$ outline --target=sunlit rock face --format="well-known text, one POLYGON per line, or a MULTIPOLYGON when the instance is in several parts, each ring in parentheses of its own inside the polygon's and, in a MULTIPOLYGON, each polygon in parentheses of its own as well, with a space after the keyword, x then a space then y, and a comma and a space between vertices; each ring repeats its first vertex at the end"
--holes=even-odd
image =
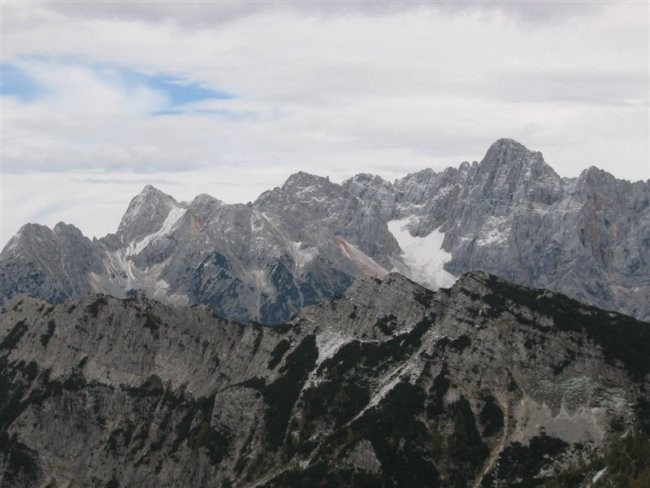
POLYGON ((29 224, 22 228, 0 254, 0 299, 5 306, 13 296, 23 293, 56 302, 99 292, 119 297, 145 296, 171 304, 204 304, 222 316, 245 322, 279 324, 307 305, 327 297, 339 296, 360 276, 381 277, 394 270, 432 289, 451 286, 456 277, 470 270, 483 270, 522 285, 554 289, 583 302, 650 320, 650 182, 625 182, 593 167, 573 179, 560 178, 539 154, 514 141, 503 138, 492 145, 480 163, 465 163, 438 173, 428 169, 391 182, 363 173, 338 185, 325 178, 300 172, 248 205, 229 205, 205 194, 189 202, 179 202, 149 185, 132 200, 115 234, 91 241, 72 226, 60 224, 53 229, 29 224))
POLYGON ((142 297, 121 299, 99 294, 54 305, 33 297, 15 298, 0 317, 0 483, 3 487, 78 486, 216 487, 227 486, 488 486, 540 485, 589 486, 596 476, 607 486, 622 486, 649 473, 643 454, 650 432, 650 362, 650 324, 583 305, 559 294, 516 286, 488 274, 476 272, 460 276, 451 288, 433 292, 398 274, 359 278, 343 296, 303 309, 294 319, 277 327, 242 325, 217 318, 206 307, 170 306, 142 297))

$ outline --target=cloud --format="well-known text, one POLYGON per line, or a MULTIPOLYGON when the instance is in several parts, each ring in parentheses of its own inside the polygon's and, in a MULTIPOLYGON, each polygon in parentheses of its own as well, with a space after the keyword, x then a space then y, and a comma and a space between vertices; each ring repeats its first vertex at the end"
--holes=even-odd
POLYGON ((576 16, 594 15, 601 10, 607 1, 592 0, 587 2, 579 0, 567 0, 560 2, 525 2, 506 0, 411 0, 407 2, 378 2, 374 0, 350 0, 343 2, 322 1, 250 0, 221 2, 101 2, 91 3, 82 1, 52 2, 41 3, 42 7, 50 12, 70 16, 85 18, 115 18, 157 23, 167 21, 189 28, 213 26, 231 22, 247 17, 272 13, 295 14, 322 18, 351 15, 371 15, 375 16, 390 15, 406 11, 434 10, 447 14, 478 12, 482 14, 502 13, 524 21, 534 23, 570 19, 576 16))
MULTIPOLYGON (((36 191, 71 202, 55 215, 94 228, 99 224, 76 212, 80 200, 54 194, 59 187, 91 198, 100 181, 126 203, 145 179, 181 182, 193 190, 216 193, 237 187, 236 197, 280 183, 293 171, 304 170, 341 179, 357 172, 373 172, 391 178, 429 166, 444 166, 480 159, 495 139, 510 136, 543 153, 560 174, 574 176, 591 163, 628 179, 648 178, 648 5, 638 2, 472 2, 288 2, 192 2, 89 2, 5 3, 2 7, 2 128, 0 139, 3 175, 25 193, 2 204, 11 214, 36 191), (28 184, 41 178, 59 182, 73 175, 77 179, 64 186, 28 184), (118 178, 138 180, 138 185, 120 184, 118 178)), ((118 217, 107 217, 106 233, 118 217)), ((39 216, 35 210, 20 217, 39 216)))
POLYGON ((234 95, 221 90, 205 87, 190 81, 163 75, 148 75, 109 65, 93 65, 73 60, 61 60, 33 57, 19 60, 15 64, 7 63, 0 65, 3 75, 0 90, 3 95, 14 97, 23 102, 32 103, 37 100, 57 107, 63 111, 119 111, 132 110, 143 113, 154 113, 162 109, 176 109, 180 111, 184 105, 201 101, 216 99, 233 99, 234 95))

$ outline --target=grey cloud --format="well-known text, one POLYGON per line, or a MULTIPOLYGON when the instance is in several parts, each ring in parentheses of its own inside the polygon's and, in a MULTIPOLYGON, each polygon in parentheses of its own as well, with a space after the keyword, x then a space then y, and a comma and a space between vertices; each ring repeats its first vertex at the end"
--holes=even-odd
POLYGON ((140 184, 145 185, 149 184, 158 185, 179 185, 179 183, 175 181, 167 179, 136 178, 112 178, 103 176, 105 177, 92 177, 72 178, 72 181, 76 182, 109 185, 127 185, 140 184))
POLYGON ((313 16, 332 16, 350 14, 383 15, 418 9, 433 9, 449 14, 476 11, 487 14, 501 12, 527 22, 542 22, 593 14, 599 11, 607 2, 603 0, 584 1, 572 0, 557 2, 495 0, 491 1, 479 0, 411 0, 403 2, 396 2, 368 0, 328 1, 251 0, 247 1, 195 2, 174 3, 164 2, 98 2, 76 1, 41 3, 46 9, 66 15, 101 18, 113 18, 136 19, 147 22, 170 20, 187 27, 200 27, 218 24, 261 13, 293 12, 313 16))
POLYGON ((544 102, 557 101, 579 103, 615 105, 647 105, 648 97, 648 85, 650 78, 646 67, 646 71, 609 73, 601 71, 576 72, 548 71, 540 70, 534 73, 513 73, 509 75, 503 75, 485 83, 483 87, 501 99, 519 102, 544 102))

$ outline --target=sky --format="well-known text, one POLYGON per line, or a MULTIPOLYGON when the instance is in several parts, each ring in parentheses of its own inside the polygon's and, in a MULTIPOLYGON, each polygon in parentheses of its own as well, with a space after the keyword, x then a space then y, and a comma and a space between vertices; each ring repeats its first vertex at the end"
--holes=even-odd
POLYGON ((546 161, 562 176, 574 177, 592 164, 628 180, 650 179, 649 134, 649 87, 650 3, 646 1, 362 1, 148 1, 37 2, 2 0, 0 7, 0 71, 1 247, 28 221, 52 226, 59 221, 76 224, 86 235, 100 237, 115 230, 129 202, 146 184, 152 184, 181 201, 205 192, 228 203, 252 201, 263 191, 277 186, 299 169, 341 181, 359 172, 376 173, 390 180, 427 167, 439 169, 481 159, 492 142, 506 136, 543 153, 546 161))

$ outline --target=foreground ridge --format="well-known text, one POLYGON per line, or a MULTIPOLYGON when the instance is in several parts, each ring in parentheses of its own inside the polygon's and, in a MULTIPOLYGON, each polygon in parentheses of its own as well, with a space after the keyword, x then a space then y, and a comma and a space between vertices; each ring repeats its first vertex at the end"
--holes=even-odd
POLYGON ((99 294, 55 305, 30 297, 15 299, 0 317, 0 480, 3 486, 57 486, 61 484, 113 486, 293 486, 300 482, 313 486, 490 486, 521 483, 589 486, 594 478, 619 486, 634 480, 641 483, 649 477, 650 324, 583 305, 560 294, 517 286, 480 271, 462 275, 452 288, 435 293, 398 274, 358 279, 344 295, 306 308, 291 321, 275 328, 243 325, 217 318, 206 307, 173 307, 140 297, 121 299, 99 294))

